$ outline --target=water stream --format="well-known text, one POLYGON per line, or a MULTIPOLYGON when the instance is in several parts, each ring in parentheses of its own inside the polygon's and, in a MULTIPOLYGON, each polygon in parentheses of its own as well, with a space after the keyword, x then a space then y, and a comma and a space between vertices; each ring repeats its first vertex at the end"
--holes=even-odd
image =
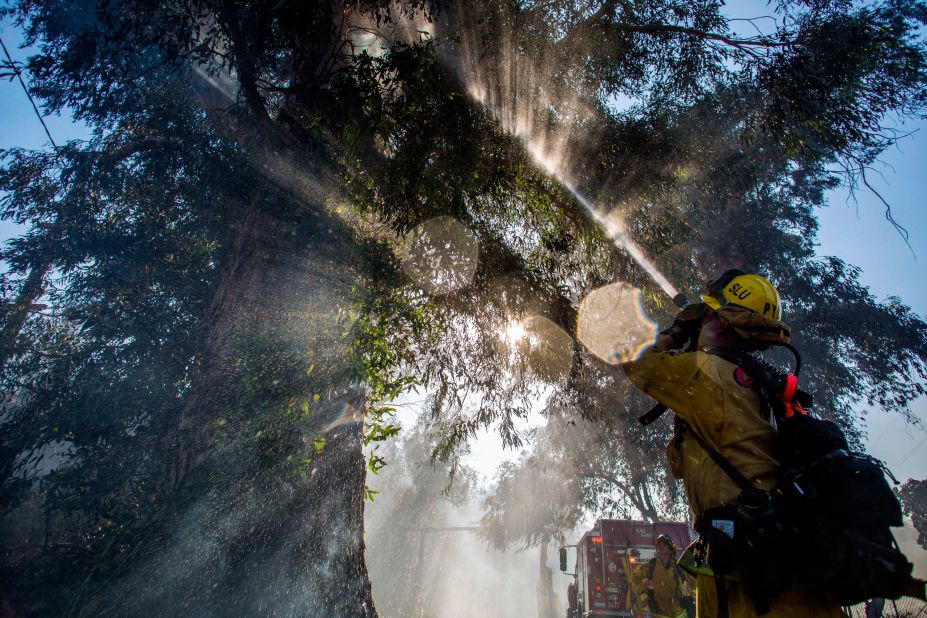
POLYGON ((506 109, 494 104, 487 94, 490 89, 471 81, 469 87, 471 95, 494 116, 506 132, 520 140, 535 161, 572 196, 595 221, 600 224, 615 244, 626 251, 629 255, 672 300, 679 292, 646 255, 637 243, 628 235, 625 224, 615 212, 607 214, 598 207, 568 179, 563 166, 563 152, 566 148, 568 140, 561 136, 533 135, 536 122, 532 122, 531 111, 517 109, 513 110, 506 109))
POLYGON ((597 222, 601 225, 616 244, 624 249, 638 265, 646 271, 649 275, 672 300, 678 293, 676 289, 643 252, 641 248, 627 235, 623 222, 619 218, 606 216, 597 208, 573 185, 557 174, 553 174, 556 179, 597 222))

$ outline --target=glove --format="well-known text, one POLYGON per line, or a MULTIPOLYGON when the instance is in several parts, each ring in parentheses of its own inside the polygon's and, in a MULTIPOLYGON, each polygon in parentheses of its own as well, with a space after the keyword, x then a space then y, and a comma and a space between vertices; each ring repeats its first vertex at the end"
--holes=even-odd
POLYGON ((678 313, 671 327, 659 333, 673 338, 673 349, 680 349, 688 344, 690 349, 694 349, 697 344, 703 321, 708 312, 712 311, 711 307, 704 303, 695 303, 689 305, 678 313))
POLYGON ((697 324, 699 328, 706 315, 713 309, 702 301, 701 303, 692 303, 678 313, 674 321, 674 325, 684 326, 697 324))

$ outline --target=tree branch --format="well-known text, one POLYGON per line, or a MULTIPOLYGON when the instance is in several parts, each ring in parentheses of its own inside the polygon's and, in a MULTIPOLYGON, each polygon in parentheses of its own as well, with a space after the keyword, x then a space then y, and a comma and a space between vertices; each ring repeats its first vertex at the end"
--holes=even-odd
POLYGON ((185 145, 181 139, 174 137, 155 137, 136 140, 125 143, 105 154, 109 158, 115 161, 119 161, 140 152, 149 151, 172 146, 179 147, 185 145))
MULTIPOLYGON (((52 260, 45 254, 35 263, 31 267, 8 314, 7 322, 0 331, 0 370, 4 367, 11 356, 15 353, 16 343, 24 325, 31 312, 31 308, 39 297, 43 294, 45 277, 52 268, 52 260)), ((56 224, 51 231, 49 244, 54 244, 61 235, 61 227, 56 224)))
POLYGON ((643 517, 650 520, 655 521, 659 518, 658 514, 652 504, 648 506, 638 492, 634 492, 630 486, 612 476, 601 473, 591 472, 588 477, 598 479, 616 487, 631 500, 632 504, 640 511, 643 517))
POLYGON ((895 220, 892 211, 891 206, 881 193, 872 186, 867 177, 867 171, 873 169, 868 166, 858 157, 851 155, 846 156, 852 163, 852 165, 838 161, 847 177, 851 197, 856 201, 855 189, 857 182, 861 181, 864 187, 871 191, 882 204, 885 208, 884 214, 886 219, 897 231, 916 260, 917 256, 909 240, 909 233, 907 229, 895 220))
POLYGON ((229 34, 238 71, 238 78, 246 103, 260 125, 265 126, 269 125, 271 121, 264 101, 257 87, 257 70, 254 56, 246 40, 241 27, 240 18, 237 4, 232 0, 226 0, 223 4, 223 11, 225 15, 229 34))
POLYGON ((718 41, 733 47, 741 48, 750 47, 779 48, 791 46, 796 42, 789 40, 780 40, 763 37, 744 39, 737 39, 718 33, 700 30, 695 28, 665 24, 645 24, 639 25, 616 23, 617 28, 645 34, 660 34, 673 33, 684 34, 708 40, 718 41))
POLYGON ((606 0, 594 14, 579 24, 564 38, 562 42, 569 42, 578 37, 590 26, 597 22, 604 21, 621 30, 651 35, 682 34, 720 43, 737 49, 754 58, 762 58, 762 54, 758 53, 757 49, 770 49, 783 48, 796 44, 794 39, 778 39, 767 36, 748 38, 736 38, 717 32, 706 31, 691 27, 662 23, 648 23, 636 24, 618 17, 615 13, 619 1, 625 15, 633 17, 633 6, 623 0, 606 0))

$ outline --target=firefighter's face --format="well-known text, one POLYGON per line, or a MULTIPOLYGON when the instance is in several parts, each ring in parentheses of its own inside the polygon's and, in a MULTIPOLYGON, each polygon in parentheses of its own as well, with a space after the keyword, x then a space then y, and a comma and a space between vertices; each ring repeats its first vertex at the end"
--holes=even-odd
POLYGON ((665 543, 662 542, 657 544, 656 549, 656 554, 659 560, 664 564, 670 561, 672 554, 670 547, 665 543))

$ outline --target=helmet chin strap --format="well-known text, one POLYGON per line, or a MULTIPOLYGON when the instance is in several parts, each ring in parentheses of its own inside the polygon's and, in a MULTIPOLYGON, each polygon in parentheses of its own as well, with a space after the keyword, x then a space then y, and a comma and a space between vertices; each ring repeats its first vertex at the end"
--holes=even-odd
POLYGON ((793 373, 797 378, 801 368, 801 358, 800 354, 796 348, 789 343, 783 343, 777 344, 788 349, 793 355, 795 360, 795 367, 793 373))

